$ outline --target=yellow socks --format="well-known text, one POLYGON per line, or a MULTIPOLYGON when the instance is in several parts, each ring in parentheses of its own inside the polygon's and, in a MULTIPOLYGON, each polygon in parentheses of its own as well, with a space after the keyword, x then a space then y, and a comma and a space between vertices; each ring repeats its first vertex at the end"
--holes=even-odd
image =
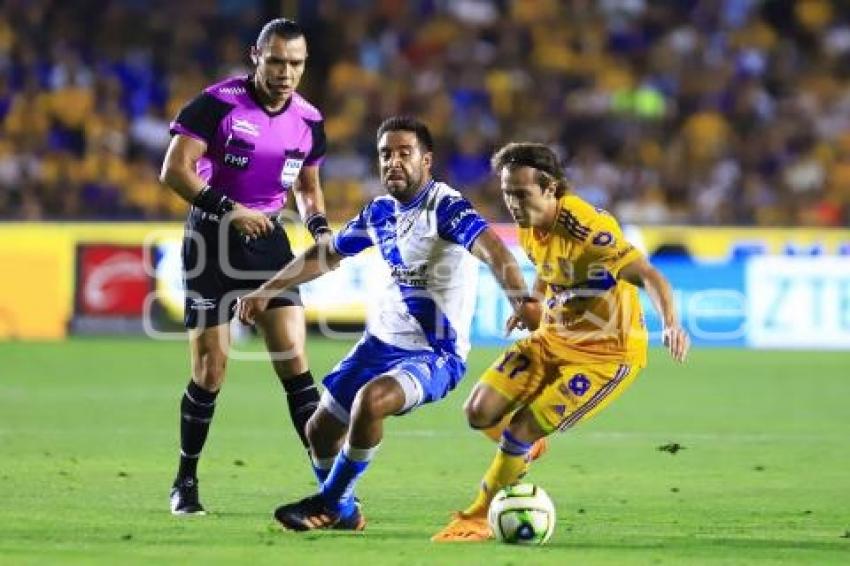
POLYGON ((498 491, 507 486, 516 483, 526 470, 527 466, 527 456, 532 443, 525 443, 513 437, 506 429, 502 435, 499 449, 483 478, 475 500, 468 508, 463 511, 463 515, 481 516, 485 515, 492 499, 498 491))

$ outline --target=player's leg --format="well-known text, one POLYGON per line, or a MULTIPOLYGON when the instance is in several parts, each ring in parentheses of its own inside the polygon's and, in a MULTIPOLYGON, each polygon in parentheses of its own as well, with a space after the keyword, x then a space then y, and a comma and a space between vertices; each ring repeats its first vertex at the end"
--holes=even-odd
MULTIPOLYGON (((473 388, 464 404, 464 410, 469 426, 474 429, 479 430, 492 438, 494 429, 499 428, 499 435, 510 420, 510 416, 515 408, 515 402, 486 382, 479 380, 473 388), (504 422, 504 426, 500 425, 504 422)), ((498 439, 497 435, 494 439, 498 439)))
MULTIPOLYGON (((506 423, 518 416, 517 408, 528 402, 544 385, 544 358, 538 343, 532 339, 525 339, 517 342, 500 355, 481 377, 466 402, 465 410, 471 427, 484 430, 488 437, 497 436, 499 444, 498 457, 506 443, 504 436, 506 423)), ((485 540, 491 536, 486 519, 487 492, 479 488, 476 498, 466 511, 457 512, 447 526, 431 538, 435 541, 464 541, 485 540)), ((520 473, 525 471, 531 450, 525 452, 520 473)), ((546 441, 543 435, 540 442, 546 441)))
POLYGON ((304 309, 300 304, 270 308, 257 317, 257 325, 261 329, 268 350, 271 356, 274 369, 286 393, 288 408, 293 425, 305 448, 309 446, 306 431, 306 425, 319 403, 319 392, 309 368, 305 350, 305 328, 304 309))
POLYGON ((482 431, 487 437, 496 442, 500 440, 502 432, 510 421, 513 411, 539 387, 542 374, 542 357, 539 343, 532 339, 524 339, 515 343, 495 360, 476 385, 463 406, 471 427, 482 431))
MULTIPOLYGON (((308 438, 314 450, 313 465, 321 488, 334 476, 333 482, 340 482, 350 470, 350 461, 362 459, 363 454, 349 450, 343 450, 340 436, 347 437, 356 413, 359 423, 364 417, 366 403, 362 401, 361 392, 372 382, 410 355, 409 351, 393 348, 370 336, 366 335, 323 380, 325 388, 318 409, 308 425, 308 438), (331 472, 338 467, 337 476, 331 472)), ((321 492, 297 502, 280 506, 275 511, 275 518, 286 527, 296 530, 331 527, 342 523, 343 528, 360 529, 365 523, 357 512, 341 522, 335 501, 326 502, 321 492)), ((346 512, 353 506, 353 497, 350 506, 345 502, 346 512)))
POLYGON ((337 457, 321 489, 321 493, 326 502, 344 519, 351 516, 355 511, 353 495, 357 481, 365 472, 378 450, 383 436, 383 422, 386 417, 396 414, 404 409, 407 399, 405 391, 394 376, 384 375, 372 380, 359 391, 352 406, 350 422, 344 445, 337 457))
POLYGON ((394 377, 382 375, 370 381, 359 390, 352 403, 350 423, 343 448, 336 457, 325 481, 317 494, 278 508, 275 512, 275 518, 287 528, 299 531, 333 527, 351 530, 362 530, 365 526, 365 520, 362 516, 353 496, 357 481, 365 472, 376 453, 383 437, 383 419, 402 410, 405 404, 405 392, 394 377))
POLYGON ((463 515, 470 516, 485 516, 491 500, 499 490, 518 481, 526 472, 530 452, 534 443, 548 435, 551 430, 543 427, 528 407, 523 407, 514 414, 507 428, 503 431, 497 452, 482 480, 475 501, 463 511, 463 515))
POLYGON ((331 412, 328 408, 320 406, 313 414, 306 426, 306 434, 309 443, 313 468, 320 487, 326 479, 340 451, 348 429, 348 424, 342 421, 331 412))
POLYGON ((320 397, 318 408, 307 424, 306 432, 311 451, 312 464, 319 486, 323 484, 334 462, 342 447, 342 442, 349 428, 351 408, 358 391, 375 375, 379 375, 397 362, 395 357, 387 357, 380 344, 373 338, 363 337, 324 379, 324 391, 320 397))
POLYGON ((197 467, 208 433, 214 413, 216 398, 224 381, 230 338, 228 324, 219 324, 208 328, 190 329, 189 334, 191 358, 192 376, 181 400, 180 409, 180 455, 178 471, 171 492, 171 509, 173 514, 203 514, 203 508, 199 501, 197 483, 197 467))
POLYGON ((189 334, 189 340, 192 376, 183 394, 180 405, 180 459, 178 471, 170 495, 170 506, 173 514, 200 514, 204 511, 198 499, 197 466, 213 417, 216 399, 224 380, 230 341, 227 309, 221 299, 226 291, 221 284, 222 279, 218 260, 219 224, 206 219, 197 211, 193 211, 187 220, 182 256, 186 290, 184 322, 189 334))
MULTIPOLYGON (((261 330, 276 373, 286 393, 289 412, 294 428, 306 449, 307 445, 305 426, 318 404, 319 394, 309 367, 305 351, 305 324, 303 304, 298 289, 291 289, 270 299, 267 310, 257 317, 257 325, 261 330)), ((239 240, 235 243, 234 266, 242 270, 256 275, 257 280, 250 282, 254 289, 270 276, 292 261, 293 257, 288 238, 279 221, 275 220, 273 231, 265 237, 247 241, 239 240)))
POLYGON ((638 369, 622 364, 605 363, 588 365, 565 364, 560 367, 558 378, 550 383, 523 408, 516 413, 502 436, 499 450, 483 479, 475 502, 463 512, 472 515, 485 513, 493 496, 501 489, 516 482, 524 475, 529 453, 534 442, 557 430, 563 431, 577 423, 593 416, 614 400, 635 378, 638 369))
POLYGON ((515 414, 502 437, 499 450, 482 480, 475 502, 464 511, 464 515, 481 515, 485 514, 494 495, 506 486, 514 484, 524 475, 529 453, 534 442, 557 430, 563 431, 580 421, 590 418, 609 404, 630 384, 638 370, 627 365, 610 363, 584 366, 569 364, 561 365, 558 378, 548 385, 524 407, 515 414))
POLYGON ((474 502, 462 512, 457 513, 447 526, 433 536, 431 540, 437 542, 449 542, 464 541, 471 542, 487 540, 492 537, 487 519, 487 512, 492 499, 498 491, 509 485, 517 483, 527 470, 529 455, 533 445, 546 437, 548 433, 539 424, 527 407, 521 407, 512 416, 508 427, 503 431, 496 454, 482 479, 474 502))
POLYGON ((319 493, 295 503, 279 507, 275 514, 276 518, 287 527, 297 530, 331 527, 358 530, 366 525, 352 496, 355 486, 373 458, 383 437, 383 421, 387 416, 404 414, 422 404, 436 401, 446 396, 459 382, 465 370, 463 362, 455 356, 424 352, 418 355, 382 344, 370 351, 367 340, 365 345, 361 345, 325 379, 326 390, 321 403, 341 420, 348 416, 345 406, 350 406, 350 423, 345 443, 319 493), (358 358, 357 351, 374 358, 368 363, 385 369, 373 374, 378 376, 361 383, 355 370, 347 374, 345 366, 358 358), (350 395, 352 383, 359 385, 354 396, 350 395), (347 375, 348 379, 338 379, 347 375))

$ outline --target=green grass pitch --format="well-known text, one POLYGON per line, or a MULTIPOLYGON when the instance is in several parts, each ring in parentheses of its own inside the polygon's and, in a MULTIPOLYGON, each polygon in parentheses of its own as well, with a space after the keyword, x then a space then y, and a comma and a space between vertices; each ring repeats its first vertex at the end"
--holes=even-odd
MULTIPOLYGON (((660 350, 651 351, 650 366, 626 394, 594 420, 554 439, 551 452, 532 468, 528 480, 546 488, 558 510, 557 529, 548 547, 518 548, 494 543, 439 545, 428 541, 452 511, 467 502, 495 448, 485 437, 467 429, 460 406, 479 373, 498 352, 493 349, 474 349, 466 382, 445 401, 388 422, 383 447, 358 489, 369 524, 366 533, 287 533, 273 526, 271 511, 279 503, 301 497, 314 489, 311 471, 289 423, 281 391, 267 362, 232 362, 200 470, 202 500, 212 514, 202 518, 173 518, 167 511, 167 494, 176 464, 179 397, 189 374, 185 344, 131 339, 80 339, 54 344, 0 343, 0 560, 1 564, 98 563, 406 564, 517 564, 849 564, 850 556, 850 353, 695 350, 686 368, 675 367, 660 350), (683 446, 675 455, 657 448, 672 442, 683 446)), ((350 344, 310 338, 309 347, 315 375, 322 375, 345 353, 350 344)))

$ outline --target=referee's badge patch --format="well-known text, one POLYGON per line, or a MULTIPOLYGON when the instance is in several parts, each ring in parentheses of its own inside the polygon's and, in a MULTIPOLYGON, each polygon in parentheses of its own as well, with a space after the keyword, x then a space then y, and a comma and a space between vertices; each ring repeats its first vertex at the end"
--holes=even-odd
POLYGON ((283 168, 281 172, 281 182, 284 187, 291 187, 297 179, 304 161, 301 159, 286 158, 285 160, 283 168))

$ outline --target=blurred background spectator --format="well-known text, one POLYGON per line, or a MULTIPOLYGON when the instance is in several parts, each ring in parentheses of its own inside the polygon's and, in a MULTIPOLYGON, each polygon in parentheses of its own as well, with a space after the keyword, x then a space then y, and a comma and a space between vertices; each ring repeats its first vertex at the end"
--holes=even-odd
POLYGON ((302 92, 324 112, 330 148, 323 175, 330 218, 344 221, 381 188, 375 176, 374 131, 384 116, 401 112, 417 114, 432 127, 437 141, 437 175, 465 192, 491 220, 507 219, 488 161, 493 149, 510 140, 532 140, 556 145, 577 193, 597 206, 607 208, 629 223, 846 226, 850 220, 850 3, 837 0, 682 0, 675 2, 638 0, 341 0, 184 2, 132 0, 5 0, 0 13, 0 219, 178 219, 185 213, 185 204, 157 183, 158 168, 169 139, 166 125, 180 107, 206 85, 225 76, 248 72, 246 51, 264 20, 283 14, 296 17, 308 31, 310 58, 302 92))

